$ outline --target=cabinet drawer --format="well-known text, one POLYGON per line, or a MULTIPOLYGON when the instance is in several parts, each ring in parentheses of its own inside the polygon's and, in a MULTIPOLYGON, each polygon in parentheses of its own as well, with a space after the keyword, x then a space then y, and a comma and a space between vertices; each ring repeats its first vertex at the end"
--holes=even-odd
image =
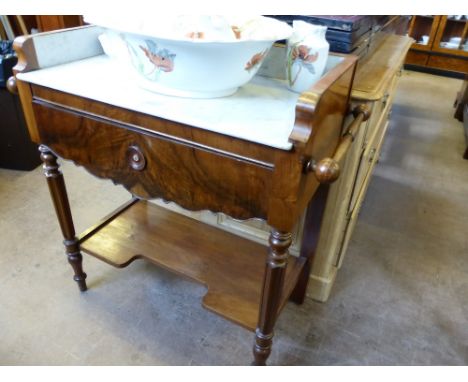
POLYGON ((416 65, 422 66, 426 66, 429 57, 429 53, 414 50, 410 50, 407 55, 405 60, 405 64, 416 65))
POLYGON ((448 70, 456 72, 467 73, 468 71, 468 58, 462 57, 445 56, 441 56, 433 54, 429 58, 427 65, 428 67, 445 70, 448 70))
POLYGON ((43 101, 34 101, 33 107, 41 143, 46 145, 62 158, 71 160, 98 177, 111 179, 114 183, 122 185, 133 194, 144 199, 157 198, 175 201, 184 208, 191 210, 209 209, 216 212, 222 210, 237 218, 261 217, 266 218, 267 202, 266 198, 258 198, 268 186, 273 169, 264 164, 233 156, 226 152, 216 152, 208 147, 160 134, 156 131, 144 130, 128 124, 107 121, 81 111, 73 110, 43 101))

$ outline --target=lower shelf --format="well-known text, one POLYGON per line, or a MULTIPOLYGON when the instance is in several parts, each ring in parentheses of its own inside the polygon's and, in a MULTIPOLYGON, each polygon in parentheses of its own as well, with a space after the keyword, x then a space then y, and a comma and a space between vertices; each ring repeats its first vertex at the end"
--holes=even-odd
MULTIPOLYGON (((203 306, 212 311, 250 330, 255 330, 257 324, 267 251, 267 247, 218 229, 144 201, 134 200, 116 211, 102 222, 81 235, 80 242, 82 251, 98 258, 116 267, 125 267, 134 260, 142 258, 205 285, 208 290, 203 299, 203 306)), ((286 303, 295 285, 304 264, 304 259, 291 256, 288 263, 284 288, 281 299, 281 308, 286 303)))

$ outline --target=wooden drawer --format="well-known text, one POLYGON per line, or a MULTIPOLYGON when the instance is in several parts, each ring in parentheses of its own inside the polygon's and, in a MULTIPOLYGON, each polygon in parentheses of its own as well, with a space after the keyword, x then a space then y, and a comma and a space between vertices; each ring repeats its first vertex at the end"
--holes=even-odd
POLYGON ((426 66, 428 59, 429 55, 427 52, 423 52, 414 50, 410 50, 407 55, 405 60, 405 64, 417 65, 422 66, 426 66))
POLYGON ((258 198, 268 187, 273 169, 245 158, 243 160, 232 153, 216 152, 210 148, 153 130, 143 130, 131 124, 112 122, 83 110, 72 109, 68 106, 53 104, 47 101, 37 99, 32 102, 38 129, 40 142, 48 146, 58 155, 84 167, 98 177, 111 179, 114 183, 122 185, 135 195, 144 199, 159 198, 166 200, 177 200, 182 207, 192 210, 198 210, 207 208, 212 211, 227 211, 236 218, 252 217, 266 217, 267 198, 258 198))
POLYGON ((428 67, 446 70, 465 73, 468 73, 468 58, 463 58, 444 56, 435 55, 431 55, 427 63, 428 67))

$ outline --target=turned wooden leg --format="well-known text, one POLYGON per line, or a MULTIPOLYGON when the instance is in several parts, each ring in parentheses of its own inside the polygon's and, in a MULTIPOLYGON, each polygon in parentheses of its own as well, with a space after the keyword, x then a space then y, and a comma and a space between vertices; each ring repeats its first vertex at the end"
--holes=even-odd
POLYGON ((74 279, 78 284, 80 291, 87 291, 86 280, 87 275, 83 272, 82 265, 82 256, 80 252, 79 243, 76 236, 67 195, 64 179, 62 174, 59 169, 59 165, 57 162, 57 157, 52 153, 48 147, 40 144, 39 149, 43 163, 43 167, 49 188, 50 193, 64 239, 65 250, 68 260, 74 271, 74 279))
POLYGON ((291 243, 291 233, 285 233, 277 231, 273 229, 269 239, 270 249, 266 264, 259 319, 256 331, 254 347, 253 348, 254 358, 253 365, 261 366, 266 365, 266 361, 271 352, 273 334, 273 330, 278 313, 283 286, 288 256, 288 249, 291 243))

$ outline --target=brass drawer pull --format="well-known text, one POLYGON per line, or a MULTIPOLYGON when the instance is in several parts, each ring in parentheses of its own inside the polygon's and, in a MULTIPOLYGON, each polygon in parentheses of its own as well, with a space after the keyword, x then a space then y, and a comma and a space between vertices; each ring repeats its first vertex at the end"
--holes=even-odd
POLYGON ((347 152, 355 138, 362 123, 368 119, 371 113, 367 106, 362 104, 354 108, 353 113, 355 118, 344 134, 334 154, 333 158, 324 158, 317 162, 312 158, 308 159, 305 163, 304 168, 304 173, 314 172, 317 179, 320 183, 332 183, 338 179, 340 172, 339 162, 347 152))
POLYGON ((130 167, 134 170, 138 171, 142 171, 146 166, 146 159, 141 150, 138 146, 134 145, 133 145, 128 148, 126 153, 127 159, 127 161, 130 167))

